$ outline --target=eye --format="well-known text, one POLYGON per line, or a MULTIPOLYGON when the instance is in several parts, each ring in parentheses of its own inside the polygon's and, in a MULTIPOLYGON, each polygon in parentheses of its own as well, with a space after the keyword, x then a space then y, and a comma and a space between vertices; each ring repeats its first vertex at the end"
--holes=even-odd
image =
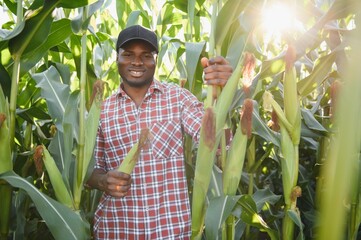
POLYGON ((144 57, 148 59, 153 58, 153 54, 151 53, 146 53, 145 52, 144 57))
POLYGON ((121 56, 126 57, 128 57, 132 55, 130 54, 132 53, 128 52, 125 51, 121 53, 121 56))

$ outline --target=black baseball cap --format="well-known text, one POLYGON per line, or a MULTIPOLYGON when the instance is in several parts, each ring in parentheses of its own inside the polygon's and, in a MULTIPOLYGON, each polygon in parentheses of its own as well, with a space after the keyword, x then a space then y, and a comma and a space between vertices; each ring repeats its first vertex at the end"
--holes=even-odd
POLYGON ((147 42, 153 46, 157 53, 158 53, 158 42, 156 34, 152 31, 139 25, 135 25, 128 27, 123 30, 119 33, 117 42, 116 47, 117 52, 124 44, 129 42, 133 40, 142 40, 147 42))

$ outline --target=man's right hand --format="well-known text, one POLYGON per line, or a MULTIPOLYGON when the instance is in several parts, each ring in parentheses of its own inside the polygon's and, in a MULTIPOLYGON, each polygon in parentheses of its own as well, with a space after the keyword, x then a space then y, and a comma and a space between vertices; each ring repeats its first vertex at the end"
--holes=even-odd
POLYGON ((131 181, 132 183, 131 177, 130 175, 116 170, 112 170, 105 173, 104 171, 99 169, 95 169, 87 182, 87 184, 93 188, 96 188, 114 197, 122 197, 126 196, 127 193, 131 186, 131 181))

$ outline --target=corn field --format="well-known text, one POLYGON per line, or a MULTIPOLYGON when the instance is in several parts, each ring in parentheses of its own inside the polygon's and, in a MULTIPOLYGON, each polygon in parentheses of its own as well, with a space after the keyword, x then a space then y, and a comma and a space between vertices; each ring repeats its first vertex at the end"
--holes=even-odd
POLYGON ((92 218, 100 196, 98 191, 87 189, 84 185, 94 165, 93 152, 100 112, 101 101, 117 89, 121 81, 117 71, 115 45, 119 31, 127 26, 139 24, 155 30, 160 42, 156 75, 159 80, 175 83, 189 90, 204 104, 205 114, 203 118, 199 144, 194 144, 189 136, 184 135, 184 141, 189 193, 192 207, 192 239, 284 239, 316 239, 320 240, 361 239, 361 121, 361 27, 361 2, 357 0, 187 0, 136 0, 130 1, 116 0, 3 0, 0 4, 9 20, 1 24, 0 36, 0 239, 92 239, 92 218), (203 86, 201 58, 218 56, 224 56, 233 67, 234 72, 223 89, 203 86), (290 18, 280 20, 286 27, 277 29, 273 18, 265 18, 282 3, 285 8, 279 14, 288 13, 290 18))

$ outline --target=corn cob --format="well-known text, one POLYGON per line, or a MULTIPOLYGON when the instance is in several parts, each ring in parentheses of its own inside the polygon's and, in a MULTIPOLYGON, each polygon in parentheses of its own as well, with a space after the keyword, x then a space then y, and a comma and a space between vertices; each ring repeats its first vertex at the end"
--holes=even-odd
POLYGON ((123 172, 129 174, 132 172, 138 160, 140 153, 140 152, 145 146, 149 140, 149 129, 142 129, 140 135, 138 142, 133 145, 133 146, 130 150, 127 155, 122 162, 118 169, 119 172, 123 172))
POLYGON ((43 160, 45 166, 49 176, 52 185, 54 189, 55 195, 58 201, 62 203, 70 208, 74 209, 73 201, 71 196, 62 178, 62 176, 58 168, 55 163, 54 159, 51 156, 47 149, 42 145, 40 145, 36 147, 34 155, 34 160, 38 161, 39 159, 43 160))
POLYGON ((294 222, 287 213, 288 210, 296 211, 297 194, 294 194, 294 189, 301 189, 296 186, 298 177, 299 153, 299 147, 301 127, 301 118, 300 105, 297 90, 297 82, 294 64, 296 55, 295 50, 291 45, 287 51, 285 60, 286 62, 286 66, 283 83, 284 85, 284 110, 286 118, 292 129, 287 131, 281 121, 280 125, 281 129, 281 146, 283 157, 281 161, 282 171, 282 177, 284 189, 285 207, 285 215, 282 228, 283 234, 283 239, 292 239, 294 234, 294 222))
MULTIPOLYGON (((241 122, 238 127, 234 136, 227 159, 225 167, 223 171, 223 191, 225 195, 229 195, 234 196, 236 194, 241 177, 244 163, 247 145, 247 141, 251 136, 252 113, 253 109, 253 103, 251 99, 246 99, 244 104, 243 109, 241 116, 241 122)), ((234 216, 231 215, 227 218, 226 223, 227 235, 227 239, 234 239, 234 216)))
MULTIPOLYGON (((9 231, 9 219, 11 206, 12 192, 12 187, 5 182, 0 180, 0 197, 1 195, 0 204, 0 239, 6 239, 9 231)), ((12 165, 10 144, 9 131, 6 119, 6 115, 4 113, 0 113, 0 174, 12 170, 12 165)))
POLYGON ((7 171, 11 171, 12 169, 11 152, 10 145, 9 130, 6 119, 6 115, 4 113, 0 113, 0 173, 6 172, 7 171))

